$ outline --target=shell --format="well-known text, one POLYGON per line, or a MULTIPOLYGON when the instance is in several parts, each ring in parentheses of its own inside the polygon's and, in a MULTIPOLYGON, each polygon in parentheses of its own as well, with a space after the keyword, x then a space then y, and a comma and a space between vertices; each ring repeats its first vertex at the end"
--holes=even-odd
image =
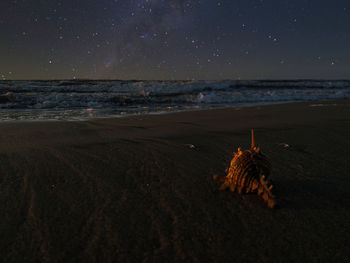
POLYGON ((269 184, 267 180, 271 172, 272 168, 271 164, 266 156, 262 153, 260 148, 255 146, 255 141, 254 130, 252 130, 252 142, 251 149, 243 151, 239 148, 238 149, 230 163, 230 167, 226 169, 227 175, 223 176, 215 175, 214 179, 221 182, 222 184, 220 188, 222 190, 229 189, 234 192, 236 191, 240 194, 245 193, 256 193, 261 196, 270 208, 274 208, 276 205, 275 197, 272 193, 273 185, 269 184))

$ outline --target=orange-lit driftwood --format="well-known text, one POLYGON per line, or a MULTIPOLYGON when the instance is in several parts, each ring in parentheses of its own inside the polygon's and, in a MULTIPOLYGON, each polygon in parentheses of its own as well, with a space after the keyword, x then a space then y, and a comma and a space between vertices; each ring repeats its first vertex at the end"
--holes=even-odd
POLYGON ((222 183, 220 189, 224 190, 228 188, 232 191, 236 191, 240 194, 245 193, 256 193, 261 196, 270 208, 274 208, 276 205, 275 197, 271 191, 273 186, 268 183, 267 179, 271 172, 271 165, 268 159, 261 152, 260 148, 255 146, 255 141, 254 130, 252 130, 252 140, 251 149, 243 151, 239 147, 237 153, 234 153, 234 156, 230 164, 230 166, 226 171, 228 175, 225 176, 214 175, 214 179, 222 183))

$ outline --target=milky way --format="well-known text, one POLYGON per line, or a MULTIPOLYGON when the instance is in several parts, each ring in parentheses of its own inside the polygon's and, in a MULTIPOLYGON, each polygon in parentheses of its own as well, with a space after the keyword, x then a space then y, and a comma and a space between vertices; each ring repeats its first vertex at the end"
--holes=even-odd
POLYGON ((112 79, 266 79, 327 78, 334 79, 349 78, 350 58, 350 29, 350 2, 345 0, 332 1, 320 0, 221 0, 111 0, 91 1, 76 0, 46 1, 5 0, 0 2, 0 79, 69 79, 73 78, 112 79))
POLYGON ((121 9, 117 13, 119 29, 116 33, 116 49, 115 54, 108 59, 105 64, 106 68, 134 63, 138 64, 140 61, 150 59, 152 56, 165 57, 166 49, 169 45, 168 37, 176 30, 185 29, 191 26, 189 19, 195 14, 196 4, 191 1, 167 1, 163 0, 149 1, 117 1, 120 5, 121 9))

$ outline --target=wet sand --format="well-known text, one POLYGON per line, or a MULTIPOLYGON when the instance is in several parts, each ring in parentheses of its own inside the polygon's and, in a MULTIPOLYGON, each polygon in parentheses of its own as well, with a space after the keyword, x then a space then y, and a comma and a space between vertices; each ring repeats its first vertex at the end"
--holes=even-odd
POLYGON ((203 111, 155 116, 144 116, 83 122, 0 123, 0 254, 1 262, 289 262, 346 262, 350 257, 350 100, 301 103, 244 108, 203 111), (255 129, 257 143, 271 160, 273 167, 272 178, 280 209, 269 209, 261 199, 254 195, 240 195, 226 191, 218 191, 219 184, 212 179, 213 174, 223 174, 237 147, 249 148, 251 127, 255 129))

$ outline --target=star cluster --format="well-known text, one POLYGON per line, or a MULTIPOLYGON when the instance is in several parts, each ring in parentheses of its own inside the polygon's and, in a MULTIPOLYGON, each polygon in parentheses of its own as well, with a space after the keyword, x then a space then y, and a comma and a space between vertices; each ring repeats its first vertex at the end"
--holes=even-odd
POLYGON ((349 78, 350 70, 350 2, 343 0, 333 1, 319 0, 225 0, 220 1, 208 0, 105 0, 95 1, 89 0, 57 1, 5 0, 0 3, 0 79, 65 79, 80 78, 103 79, 240 79, 349 78))

